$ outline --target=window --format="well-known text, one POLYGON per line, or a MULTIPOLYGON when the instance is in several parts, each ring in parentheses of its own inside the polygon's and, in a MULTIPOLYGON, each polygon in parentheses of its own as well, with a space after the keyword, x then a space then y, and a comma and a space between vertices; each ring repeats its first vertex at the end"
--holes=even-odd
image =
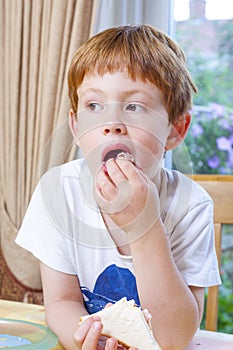
MULTIPOLYGON (((233 174, 233 52, 233 13, 232 0, 206 0, 174 0, 174 14, 175 18, 174 37, 180 43, 186 54, 189 69, 200 92, 194 99, 194 106, 192 112, 193 119, 190 130, 184 143, 175 150, 172 155, 173 167, 185 173, 218 174, 233 174)), ((222 278, 223 284, 220 288, 219 309, 219 318, 218 331, 233 333, 233 244, 233 227, 229 225, 224 225, 222 245, 222 278)))
POLYGON ((199 91, 198 95, 194 97, 193 118, 190 130, 184 144, 173 152, 173 166, 179 170, 186 173, 204 173, 233 174, 233 63, 232 59, 233 51, 233 15, 232 0, 226 0, 218 1, 212 0, 175 0, 174 4, 175 24, 174 37, 180 43, 186 54, 188 65, 199 91))

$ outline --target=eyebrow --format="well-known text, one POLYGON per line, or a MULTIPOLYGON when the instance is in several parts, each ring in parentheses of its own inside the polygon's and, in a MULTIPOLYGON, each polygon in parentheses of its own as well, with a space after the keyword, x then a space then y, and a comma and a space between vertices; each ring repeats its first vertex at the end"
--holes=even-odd
POLYGON ((89 93, 99 93, 103 94, 103 91, 101 89, 93 88, 89 88, 87 89, 81 90, 80 93, 78 93, 79 89, 77 89, 77 93, 80 98, 81 95, 85 95, 84 96, 89 93))
POLYGON ((135 90, 131 90, 123 92, 123 95, 127 97, 134 96, 132 95, 137 95, 146 96, 150 98, 154 98, 153 97, 150 93, 136 89, 135 90))
MULTIPOLYGON (((129 97, 134 95, 138 95, 145 96, 151 99, 154 99, 154 95, 153 97, 150 93, 136 89, 134 90, 130 90, 122 92, 122 96, 125 97, 129 97)), ((80 91, 79 97, 84 95, 84 96, 90 93, 94 93, 105 94, 105 92, 103 90, 95 88, 89 88, 80 91)))

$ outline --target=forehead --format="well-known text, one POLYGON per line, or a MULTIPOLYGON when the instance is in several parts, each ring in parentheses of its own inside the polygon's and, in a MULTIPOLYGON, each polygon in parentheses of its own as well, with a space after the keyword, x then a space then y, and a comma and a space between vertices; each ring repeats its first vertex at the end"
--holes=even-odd
POLYGON ((126 70, 110 73, 109 72, 102 74, 100 74, 97 72, 90 73, 86 75, 77 90, 79 97, 84 94, 89 93, 101 93, 110 95, 111 93, 116 94, 114 93, 125 95, 143 94, 153 99, 157 98, 163 100, 163 92, 154 84, 148 81, 144 81, 140 79, 132 79, 126 70))

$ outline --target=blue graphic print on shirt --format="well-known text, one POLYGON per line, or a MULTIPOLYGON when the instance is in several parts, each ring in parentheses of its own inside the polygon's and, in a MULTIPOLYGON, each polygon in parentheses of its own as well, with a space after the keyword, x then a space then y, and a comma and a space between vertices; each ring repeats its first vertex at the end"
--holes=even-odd
POLYGON ((107 267, 98 277, 95 284, 93 292, 87 288, 83 286, 81 288, 82 293, 85 298, 85 307, 89 314, 92 314, 104 308, 107 303, 114 303, 123 297, 125 297, 129 300, 134 299, 136 303, 139 307, 140 303, 136 285, 136 280, 134 276, 128 269, 119 267, 114 264, 107 267))

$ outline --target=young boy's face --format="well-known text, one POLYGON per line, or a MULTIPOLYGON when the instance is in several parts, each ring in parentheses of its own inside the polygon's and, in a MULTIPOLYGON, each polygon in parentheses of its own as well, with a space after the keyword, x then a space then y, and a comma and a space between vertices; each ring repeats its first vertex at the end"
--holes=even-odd
POLYGON ((121 72, 111 73, 107 73, 103 75, 94 74, 86 76, 77 91, 79 103, 77 120, 71 111, 71 129, 84 156, 92 173, 95 174, 99 167, 110 158, 116 157, 119 152, 127 152, 133 156, 136 166, 140 168, 151 178, 153 178, 160 166, 171 130, 162 92, 152 83, 139 80, 132 80, 127 73, 121 72))

